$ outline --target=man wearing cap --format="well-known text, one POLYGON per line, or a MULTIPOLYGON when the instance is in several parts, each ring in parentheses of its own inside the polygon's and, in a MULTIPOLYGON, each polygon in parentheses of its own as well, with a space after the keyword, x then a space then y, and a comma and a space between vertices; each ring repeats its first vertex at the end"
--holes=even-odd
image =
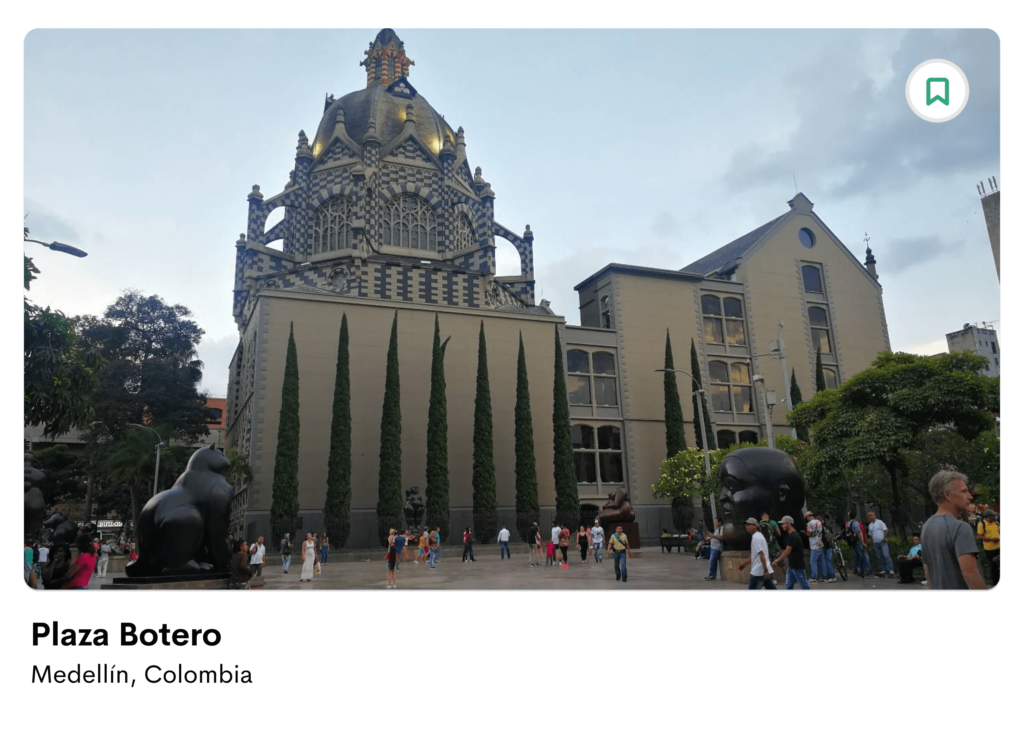
POLYGON ((1000 534, 1000 526, 996 519, 996 513, 991 509, 986 509, 983 513, 983 519, 978 523, 977 534, 980 538, 991 569, 991 574, 993 585, 999 584, 999 573, 1000 534))
POLYGON ((597 563, 603 562, 604 538, 604 531, 599 522, 596 518, 591 533, 592 549, 597 563))
POLYGON ((787 515, 781 518, 781 525, 786 534, 785 548, 778 557, 771 563, 775 567, 788 558, 788 567, 786 575, 785 588, 789 591, 798 582, 803 590, 811 589, 806 574, 802 541, 800 535, 795 528, 793 518, 787 515))
POLYGON ((751 535, 751 557, 737 566, 738 570, 743 570, 747 565, 751 566, 748 589, 753 590, 761 589, 762 585, 765 589, 776 589, 769 560, 767 542, 758 529, 758 520, 752 517, 746 520, 745 527, 747 533, 751 535))
POLYGON ((723 535, 724 529, 723 522, 720 518, 716 517, 714 521, 715 528, 710 537, 709 571, 703 580, 715 580, 717 577, 717 567, 723 546, 723 535))

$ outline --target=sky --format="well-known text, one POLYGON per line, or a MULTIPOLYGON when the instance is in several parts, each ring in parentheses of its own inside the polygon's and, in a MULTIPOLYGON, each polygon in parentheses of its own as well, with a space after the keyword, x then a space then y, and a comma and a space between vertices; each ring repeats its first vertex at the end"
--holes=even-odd
MULTIPOLYGON (((1000 173, 999 37, 989 30, 695 30, 621 31, 395 30, 413 62, 409 81, 454 128, 464 127, 470 166, 479 166, 495 192, 495 219, 513 231, 533 230, 537 293, 571 324, 579 324, 575 285, 610 262, 677 269, 787 211, 796 189, 813 201, 816 213, 861 261, 866 232, 877 260, 892 348, 924 355, 945 351, 945 335, 968 322, 999 322, 999 287, 976 184, 1000 173), (961 115, 941 125, 914 115, 905 98, 905 81, 917 64, 937 57, 957 63, 970 81, 970 100, 961 115)), ((188 306, 205 334, 200 350, 208 394, 224 395, 238 331, 230 313, 236 241, 246 225, 246 196, 256 183, 267 198, 282 189, 292 168, 298 131, 314 136, 327 92, 339 96, 364 87, 363 51, 380 28, 357 30, 34 30, 25 38, 25 222, 35 239, 64 241, 89 252, 82 260, 25 244, 43 274, 29 293, 34 302, 71 314, 99 314, 127 288, 188 306)), ((498 239, 498 274, 519 273, 512 246, 498 239)))

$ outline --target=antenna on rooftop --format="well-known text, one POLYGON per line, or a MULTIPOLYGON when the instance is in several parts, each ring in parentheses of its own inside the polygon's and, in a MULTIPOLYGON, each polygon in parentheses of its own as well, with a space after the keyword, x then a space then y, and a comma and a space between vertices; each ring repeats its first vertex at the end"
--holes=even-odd
POLYGON ((798 194, 799 192, 796 178, 795 173, 793 174, 794 190, 795 194, 798 194))

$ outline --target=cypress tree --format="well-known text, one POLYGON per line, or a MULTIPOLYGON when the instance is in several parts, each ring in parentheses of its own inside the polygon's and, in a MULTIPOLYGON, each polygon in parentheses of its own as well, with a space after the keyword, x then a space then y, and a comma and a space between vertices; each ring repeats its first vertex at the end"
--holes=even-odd
MULTIPOLYGON (((713 451, 717 448, 715 435, 712 427, 711 418, 706 395, 700 395, 696 392, 703 387, 701 372, 694 340, 691 338, 691 373, 696 381, 691 381, 692 389, 692 404, 695 420, 698 416, 697 400, 700 396, 703 413, 703 418, 708 440, 708 449, 713 451)), ((699 424, 695 424, 695 444, 697 448, 703 448, 703 442, 701 436, 699 424)))
POLYGON ((816 379, 816 388, 817 392, 821 392, 827 389, 823 368, 820 348, 818 348, 816 358, 816 367, 815 371, 816 379))
POLYGON ((397 315, 396 311, 392 326, 387 357, 384 399, 381 424, 377 507, 378 535, 382 545, 387 546, 388 530, 400 525, 403 504, 401 492, 402 474, 400 387, 399 374, 397 315))
POLYGON ((291 322, 285 364, 273 478, 271 515, 273 540, 276 545, 287 532, 297 532, 298 502, 298 467, 300 428, 299 413, 299 379, 296 348, 292 323, 291 322))
POLYGON ((517 371, 517 380, 515 418, 515 460, 517 529, 523 539, 527 539, 529 529, 533 522, 539 521, 539 503, 536 467, 533 438, 533 430, 525 352, 522 337, 520 332, 517 371))
POLYGON ((446 398, 446 384, 444 372, 444 353, 450 337, 441 344, 438 317, 435 313, 435 321, 431 368, 431 383, 427 430, 426 507, 426 521, 431 528, 440 527, 442 536, 449 534, 449 469, 447 443, 448 437, 446 398))
MULTIPOLYGON (((675 372, 664 372, 664 392, 667 459, 686 448, 683 414, 680 401, 675 372)), ((674 370, 674 363, 669 332, 666 329, 665 366, 666 371, 674 370)))
POLYGON ((333 546, 337 548, 343 548, 350 533, 351 513, 351 401, 349 355, 349 337, 347 317, 344 312, 339 335, 328 466, 327 491, 324 509, 326 530, 333 546))
MULTIPOLYGON (((801 392, 795 376, 795 367, 791 374, 790 394, 791 404, 793 408, 803 402, 801 392)), ((806 426, 796 428, 797 434, 797 438, 805 442, 809 441, 809 435, 806 426)))
POLYGON ((578 524, 579 512, 579 500, 574 459, 566 380, 563 366, 562 349, 559 332, 556 327, 555 337, 553 403, 554 469, 556 508, 556 518, 560 524, 574 527, 578 524))
POLYGON ((494 458, 492 411, 489 382, 486 342, 483 321, 480 322, 474 418, 473 453, 473 467, 472 476, 474 527, 478 540, 482 543, 487 543, 496 535, 497 525, 497 509, 496 480, 494 458))

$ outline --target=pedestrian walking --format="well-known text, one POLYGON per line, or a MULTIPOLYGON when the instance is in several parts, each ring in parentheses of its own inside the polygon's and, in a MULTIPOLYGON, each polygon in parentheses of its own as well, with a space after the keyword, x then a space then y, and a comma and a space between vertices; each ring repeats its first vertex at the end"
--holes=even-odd
POLYGON ((1000 562, 999 558, 1000 548, 1000 526, 996 519, 996 513, 990 509, 986 509, 983 513, 983 519, 978 523, 977 533, 983 544, 984 553, 988 560, 990 566, 993 586, 998 584, 1000 575, 1000 562))
POLYGON ((855 560, 854 573, 862 578, 873 577, 873 574, 868 553, 866 531, 864 526, 858 521, 856 511, 851 510, 849 514, 849 519, 846 524, 843 536, 854 551, 855 560))
POLYGON ((42 572, 46 565, 49 555, 49 547, 46 545, 41 545, 38 549, 38 559, 35 564, 37 581, 37 585, 41 588, 43 587, 42 572))
POLYGON ((90 580, 93 574, 97 558, 92 542, 85 536, 78 539, 77 544, 79 554, 74 563, 69 566, 65 581, 62 588, 69 589, 88 589, 90 580))
POLYGON ((530 550, 530 563, 531 567, 540 566, 540 557, 542 550, 542 542, 538 525, 535 521, 528 530, 527 539, 530 550))
POLYGON ((880 565, 880 574, 883 570, 890 577, 895 576, 894 567, 890 555, 888 541, 888 529, 886 524, 877 518, 873 511, 868 511, 868 532, 876 558, 880 565))
POLYGON ((473 554, 473 535, 471 527, 467 527, 464 533, 463 539, 464 545, 464 549, 462 558, 463 562, 470 561, 475 562, 475 558, 473 554))
POLYGON ((926 579, 929 588, 941 590, 948 589, 982 589, 986 587, 979 568, 977 557, 978 549, 971 527, 959 517, 966 511, 973 500, 966 483, 967 477, 961 473, 943 470, 934 475, 928 485, 929 493, 938 506, 937 512, 925 522, 921 532, 922 552, 926 579))
POLYGON ((106 577, 108 568, 109 560, 112 551, 112 547, 107 543, 103 543, 99 548, 99 554, 97 562, 98 570, 98 576, 102 578, 106 577))
MULTIPOLYGON (((556 521, 553 521, 551 531, 551 542, 554 546, 554 550, 553 555, 557 557, 559 553, 558 547, 561 535, 561 528, 556 521)), ((554 565, 554 561, 552 561, 552 565, 554 565)), ((561 565, 560 561, 558 565, 561 565)))
POLYGON ((582 564, 587 562, 589 546, 589 541, 586 527, 584 524, 580 524, 576 537, 576 547, 580 550, 581 560, 582 564))
POLYGON ((793 518, 787 515, 782 517, 780 521, 782 530, 786 533, 785 548, 776 559, 772 561, 771 565, 776 567, 782 564, 784 560, 788 561, 786 573, 785 588, 790 591, 798 582, 802 589, 809 590, 810 586, 806 576, 803 547, 801 536, 795 528, 793 518))
POLYGON ((396 573, 397 567, 397 531, 392 528, 389 534, 389 541, 388 550, 386 554, 387 580, 387 589, 397 588, 397 577, 396 573))
POLYGON ((714 521, 715 528, 710 537, 709 568, 708 574, 703 580, 717 580, 717 569, 723 547, 724 526, 722 520, 716 517, 714 521))
POLYGON ((822 522, 816 518, 813 512, 809 511, 805 514, 806 526, 806 534, 809 539, 809 545, 811 552, 811 583, 819 582, 819 575, 822 583, 826 582, 826 572, 824 564, 824 546, 822 536, 822 522))
POLYGON ((568 552, 570 544, 570 532, 567 527, 563 527, 559 537, 558 547, 561 555, 561 560, 559 564, 566 569, 568 568, 568 552))
POLYGON ((603 562, 604 547, 605 537, 604 530, 597 519, 595 519, 594 525, 591 531, 592 547, 596 563, 603 562))
POLYGON ((230 565, 229 585, 229 589, 249 589, 249 581, 251 577, 251 560, 249 552, 249 546, 245 540, 235 540, 232 545, 233 554, 230 565))
POLYGON ((311 582, 316 568, 319 564, 319 559, 316 550, 316 542, 313 533, 309 531, 301 547, 301 553, 303 558, 302 571, 300 575, 300 581, 311 582))
POLYGON ((326 533, 322 533, 320 544, 321 556, 321 564, 326 564, 328 560, 330 544, 328 536, 326 533))
POLYGON ((745 529, 751 536, 751 557, 739 564, 737 568, 742 571, 746 566, 750 565, 750 577, 748 583, 748 589, 755 590, 762 588, 776 590, 769 558, 767 541, 758 529, 759 521, 752 517, 746 520, 745 529))
POLYGON ((261 534, 253 545, 249 547, 250 563, 249 572, 250 570, 250 577, 258 576, 262 576, 263 568, 265 565, 265 549, 264 538, 261 534))
POLYGON ((509 532, 503 524, 503 526, 498 535, 498 541, 501 552, 501 559, 504 560, 507 553, 509 559, 511 560, 511 552, 509 548, 510 533, 509 532))
POLYGON ((631 557, 631 552, 627 537, 624 533, 621 525, 619 525, 609 539, 609 549, 612 555, 615 571, 616 581, 620 580, 624 583, 627 582, 627 557, 631 557))
POLYGON ((427 544, 429 552, 429 564, 431 569, 435 569, 436 565, 439 548, 440 539, 439 538, 440 532, 439 529, 429 533, 427 539, 427 544))
POLYGON ((290 533, 286 533, 280 544, 280 551, 282 559, 283 573, 286 574, 289 572, 292 554, 292 542, 290 537, 290 533))
POLYGON ((406 547, 408 539, 408 528, 401 533, 396 535, 394 541, 396 556, 396 564, 395 571, 400 570, 400 564, 406 551, 406 547))
POLYGON ((419 536, 418 545, 416 556, 414 563, 418 564, 421 557, 426 562, 430 556, 429 544, 430 534, 426 528, 425 528, 419 536))

